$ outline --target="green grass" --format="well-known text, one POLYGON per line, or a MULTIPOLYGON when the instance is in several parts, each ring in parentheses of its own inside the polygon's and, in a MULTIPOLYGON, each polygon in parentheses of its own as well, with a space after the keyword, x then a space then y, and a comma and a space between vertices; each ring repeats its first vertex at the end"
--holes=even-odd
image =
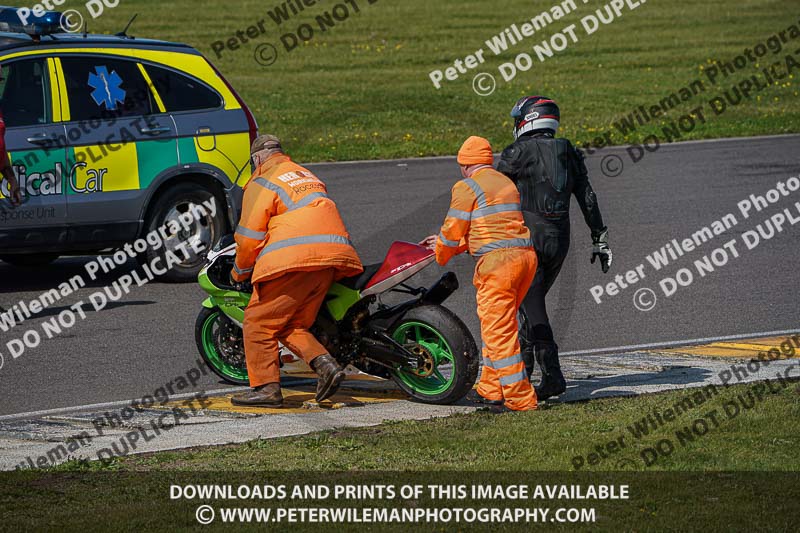
MULTIPOLYGON (((702 69, 717 60, 728 60, 799 21, 797 4, 791 0, 706 0, 650 1, 587 37, 578 20, 605 4, 601 1, 579 2, 577 10, 496 58, 483 42, 513 23, 519 24, 552 6, 554 2, 538 0, 449 0, 357 1, 362 11, 288 54, 281 48, 276 63, 263 68, 252 58, 256 45, 268 42, 278 45, 280 35, 314 19, 336 3, 324 0, 277 29, 266 10, 279 2, 245 0, 231 4, 220 0, 126 1, 89 24, 92 31, 118 32, 134 12, 140 14, 132 28, 132 35, 186 42, 204 52, 233 84, 255 112, 262 131, 278 134, 299 161, 368 159, 453 154, 468 135, 486 135, 498 150, 511 141, 510 107, 523 94, 540 93, 557 99, 562 108, 562 135, 582 143, 612 129, 611 124, 640 105, 649 106, 704 75, 702 69), (506 84, 498 75, 498 90, 489 97, 478 97, 472 90, 472 77, 483 70, 497 75, 497 67, 574 22, 580 41, 506 84), (436 91, 428 77, 430 71, 446 67, 483 46, 489 58, 485 65, 436 91), (266 34, 217 59, 212 52, 212 42, 226 39, 265 18, 266 34)), ((637 142, 700 105, 705 105, 708 120, 683 137, 689 139, 800 132, 800 106, 798 102, 798 71, 722 115, 712 116, 706 101, 761 70, 749 65, 651 124, 626 137, 613 129, 612 139, 616 145, 637 142)), ((760 64, 762 68, 799 49, 800 39, 794 40, 779 55, 768 54, 760 64)))
MULTIPOLYGON (((195 527, 194 512, 198 505, 241 507, 389 506, 394 507, 596 507, 598 522, 577 529, 597 531, 701 530, 714 531, 748 530, 792 531, 800 499, 797 471, 800 466, 800 396, 796 381, 781 389, 777 384, 775 393, 764 392, 754 406, 729 420, 723 413, 724 405, 754 390, 752 385, 728 387, 647 437, 631 440, 630 447, 594 467, 573 472, 572 458, 626 434, 628 426, 652 411, 663 412, 697 391, 677 391, 634 398, 604 399, 572 404, 560 404, 535 412, 495 415, 481 413, 417 422, 393 422, 370 428, 329 431, 298 437, 253 441, 247 444, 194 449, 128 457, 108 465, 71 463, 46 471, 24 471, 0 474, 0 530, 74 530, 183 530, 195 527), (629 484, 630 500, 597 501, 433 500, 423 496, 418 501, 361 499, 351 500, 212 501, 169 499, 171 484, 281 485, 336 484, 426 485, 521 484, 532 486, 550 484, 629 484), (640 451, 666 438, 676 442, 675 432, 716 409, 720 425, 646 469, 639 458, 640 451)), ((408 531, 408 525, 371 527, 375 530, 408 531)), ((293 529, 318 530, 319 524, 295 524, 293 529)), ((480 530, 480 525, 463 524, 458 530, 480 530)), ((501 531, 527 528, 505 525, 491 528, 501 531)))
MULTIPOLYGON (((535 412, 495 415, 480 412, 424 421, 400 421, 363 429, 345 429, 296 437, 253 441, 248 444, 197 449, 127 457, 104 467, 99 463, 92 463, 90 469, 129 471, 209 470, 214 471, 376 471, 399 470, 430 471, 560 471, 573 469, 573 458, 625 435, 626 447, 594 466, 585 465, 581 470, 756 471, 800 471, 800 391, 795 384, 775 394, 768 394, 752 408, 728 420, 724 413, 724 403, 752 389, 750 385, 719 389, 719 393, 648 435, 636 440, 627 428, 648 413, 662 412, 697 391, 680 391, 629 398, 601 399, 582 403, 558 404, 535 412), (682 447, 674 433, 717 409, 719 425, 716 429, 708 416, 709 432, 682 447), (642 450, 653 447, 665 437, 675 443, 675 452, 647 467, 641 459, 642 450)), ((59 471, 82 471, 86 466, 74 463, 58 467, 59 471)))

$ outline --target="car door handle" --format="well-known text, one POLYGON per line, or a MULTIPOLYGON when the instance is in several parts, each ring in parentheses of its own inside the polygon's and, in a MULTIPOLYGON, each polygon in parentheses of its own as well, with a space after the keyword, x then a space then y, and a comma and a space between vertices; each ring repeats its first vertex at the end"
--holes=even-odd
POLYGON ((156 127, 152 128, 140 128, 140 133, 147 135, 158 135, 171 132, 171 128, 167 127, 156 127))
POLYGON ((37 134, 26 139, 28 143, 35 144, 45 144, 49 143, 49 139, 47 135, 45 134, 37 134))

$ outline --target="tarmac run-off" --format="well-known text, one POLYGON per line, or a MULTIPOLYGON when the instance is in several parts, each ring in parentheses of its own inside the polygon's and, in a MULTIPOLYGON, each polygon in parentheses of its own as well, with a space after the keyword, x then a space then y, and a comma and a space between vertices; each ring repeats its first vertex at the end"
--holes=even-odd
MULTIPOLYGON (((769 208, 800 190, 800 178, 795 176, 779 182, 764 194, 753 194, 737 203, 739 217, 732 212, 724 216, 681 240, 674 238, 659 249, 646 256, 646 262, 615 276, 613 281, 603 285, 596 285, 590 288, 590 292, 596 304, 601 304, 605 296, 614 296, 647 278, 645 271, 647 263, 657 272, 694 251, 711 240, 738 225, 740 220, 748 220, 751 216, 769 208)), ((771 239, 784 231, 785 227, 790 227, 800 223, 800 200, 776 213, 758 223, 755 228, 744 231, 741 236, 741 241, 734 239, 728 241, 702 258, 694 261, 695 268, 700 277, 704 277, 719 267, 725 266, 731 258, 738 258, 743 250, 753 250, 763 242, 771 239), (744 243, 744 248, 736 245, 744 243)), ((688 287, 695 278, 690 269, 682 268, 673 277, 664 277, 658 281, 664 295, 669 298, 681 287, 688 287)))

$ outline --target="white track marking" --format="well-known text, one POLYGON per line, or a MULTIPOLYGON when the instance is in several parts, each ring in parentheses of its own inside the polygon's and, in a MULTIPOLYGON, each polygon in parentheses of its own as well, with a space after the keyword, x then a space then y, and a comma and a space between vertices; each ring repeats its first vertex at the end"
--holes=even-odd
MULTIPOLYGON (((0 416, 0 421, 4 421, 25 418, 30 418, 72 413, 78 411, 89 411, 99 409, 110 409, 120 407, 128 406, 135 401, 141 401, 141 398, 134 400, 128 400, 68 407, 7 415, 0 416)), ((168 401, 172 401, 191 398, 202 392, 208 395, 225 394, 246 388, 233 386, 229 388, 206 391, 198 391, 190 393, 184 393, 171 396, 168 401)))
POLYGON ((706 344, 712 342, 750 338, 770 337, 782 335, 795 334, 800 333, 800 330, 785 330, 742 334, 675 341, 669 341, 643 344, 619 346, 595 349, 562 352, 558 355, 584 355, 602 353, 617 351, 626 351, 651 348, 664 348, 685 345, 706 344))

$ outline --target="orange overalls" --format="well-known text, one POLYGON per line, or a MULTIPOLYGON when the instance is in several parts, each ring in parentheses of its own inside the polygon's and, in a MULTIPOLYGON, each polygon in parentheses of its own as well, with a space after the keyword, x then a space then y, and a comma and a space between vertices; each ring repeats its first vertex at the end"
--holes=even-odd
POLYGON ((242 214, 235 236, 238 245, 233 276, 239 282, 252 277, 254 292, 245 313, 244 326, 245 354, 251 388, 279 381, 279 341, 310 364, 313 359, 328 352, 309 331, 314 322, 328 290, 335 280, 359 274, 363 268, 334 202, 328 198, 325 184, 308 170, 293 162, 284 154, 275 154, 262 164, 245 187, 242 214))
POLYGON ((436 243, 436 257, 439 264, 444 265, 454 256, 467 250, 478 259, 473 282, 477 290, 477 310, 481 326, 483 366, 477 392, 489 400, 505 400, 505 405, 512 410, 528 410, 537 408, 537 398, 526 373, 518 338, 517 312, 535 275, 537 264, 537 257, 521 212, 519 191, 511 180, 487 165, 468 178, 458 182, 453 186, 450 208, 436 243))

